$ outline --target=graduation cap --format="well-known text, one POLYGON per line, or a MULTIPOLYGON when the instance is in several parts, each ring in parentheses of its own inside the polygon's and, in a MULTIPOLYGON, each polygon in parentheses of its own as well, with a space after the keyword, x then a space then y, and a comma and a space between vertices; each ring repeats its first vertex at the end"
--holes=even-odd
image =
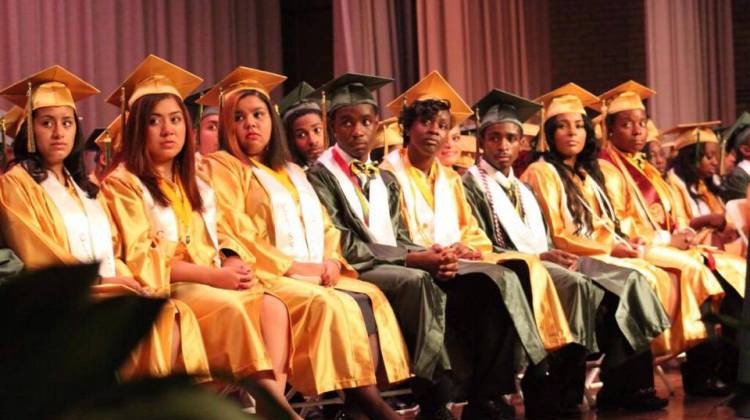
POLYGON ((678 150, 691 145, 699 143, 720 143, 718 137, 712 128, 718 125, 722 122, 717 120, 707 122, 691 123, 681 124, 663 132, 664 135, 676 134, 676 138, 674 140, 676 149, 678 150))
POLYGON ((449 102, 450 107, 450 113, 453 119, 453 124, 458 125, 473 115, 473 111, 455 90, 443 77, 438 71, 433 71, 415 84, 387 105, 388 108, 394 116, 399 116, 404 108, 411 105, 416 101, 422 101, 430 99, 449 102))
POLYGON ((4 168, 7 165, 5 151, 6 147, 11 147, 13 142, 12 141, 17 134, 17 131, 20 126, 20 123, 23 119, 23 108, 14 105, 11 109, 2 115, 0 115, 0 169, 4 168))
POLYGON ((207 91, 197 102, 206 106, 221 107, 224 98, 235 92, 243 90, 253 90, 260 93, 270 100, 270 92, 283 83, 288 77, 279 74, 242 66, 238 66, 207 91))
POLYGON ((647 122, 647 142, 654 141, 660 142, 661 138, 662 138, 662 134, 658 129, 652 119, 649 118, 647 122))
POLYGON ((750 114, 745 110, 737 119, 732 126, 725 129, 722 133, 722 138, 725 139, 726 145, 726 149, 730 150, 734 150, 740 142, 744 142, 750 135, 750 114))
MULTIPOLYGON (((0 90, 0 96, 23 108, 25 121, 29 127, 31 126, 32 112, 40 108, 55 106, 68 106, 76 110, 75 103, 89 96, 99 93, 99 90, 63 67, 58 65, 53 66, 31 75, 0 90)), ((33 153, 37 150, 34 139, 33 130, 28 130, 27 140, 29 152, 33 153)), ((25 122, 19 119, 19 127, 25 122)))
POLYGON ((400 127, 398 123, 398 118, 393 117, 380 121, 376 134, 371 145, 371 149, 384 148, 384 155, 388 155, 388 149, 393 146, 398 146, 403 145, 403 139, 400 127))
POLYGON ((599 98, 602 107, 601 112, 605 114, 612 114, 624 111, 639 109, 645 111, 645 106, 642 102, 657 93, 655 91, 633 80, 630 80, 615 87, 600 95, 599 98))
POLYGON ((85 144, 85 151, 94 151, 98 150, 98 146, 94 141, 105 131, 105 127, 98 127, 94 128, 87 138, 85 144))
POLYGON ((536 137, 538 134, 540 130, 540 126, 537 124, 527 123, 523 123, 522 125, 523 131, 523 135, 525 136, 532 137, 536 137))
POLYGON ((287 118, 296 111, 304 109, 314 110, 320 112, 321 108, 319 102, 314 98, 307 97, 316 90, 310 85, 303 81, 288 93, 278 104, 280 114, 284 122, 286 122, 287 118))
POLYGON ((197 102, 209 89, 204 89, 188 96, 183 100, 189 112, 194 126, 198 128, 203 118, 213 115, 219 115, 219 108, 212 106, 205 106, 197 102))
POLYGON ((479 132, 480 132, 490 125, 502 122, 510 122, 515 124, 523 130, 523 123, 541 110, 541 105, 526 99, 498 89, 493 89, 472 106, 477 113, 480 120, 479 132))
POLYGON ((119 114, 106 128, 96 130, 100 130, 93 140, 97 147, 101 150, 105 157, 105 164, 108 168, 111 163, 114 156, 121 152, 122 143, 121 139, 122 127, 122 119, 119 114))
MULTIPOLYGON (((541 120, 543 125, 549 119, 558 115, 566 113, 574 113, 586 115, 585 107, 595 105, 599 99, 592 93, 576 84, 571 82, 564 85, 535 99, 534 102, 542 103, 542 116, 541 120)), ((549 147, 546 141, 544 130, 541 130, 541 134, 537 146, 537 151, 542 152, 548 151, 549 147)))
POLYGON ((326 83, 308 95, 308 98, 321 100, 321 107, 326 113, 331 114, 337 109, 343 106, 349 106, 363 104, 370 104, 377 108, 378 104, 371 92, 393 81, 393 79, 379 76, 355 73, 346 73, 326 83))
POLYGON ((183 99, 200 85, 203 79, 184 69, 155 55, 149 55, 135 68, 114 92, 108 97, 107 102, 119 107, 122 121, 127 119, 127 109, 137 100, 145 95, 166 93, 173 94, 183 99))
POLYGON ((183 99, 200 85, 204 79, 172 63, 154 55, 149 55, 133 70, 116 90, 108 97, 107 102, 116 106, 131 105, 140 97, 151 94, 171 93, 183 99))

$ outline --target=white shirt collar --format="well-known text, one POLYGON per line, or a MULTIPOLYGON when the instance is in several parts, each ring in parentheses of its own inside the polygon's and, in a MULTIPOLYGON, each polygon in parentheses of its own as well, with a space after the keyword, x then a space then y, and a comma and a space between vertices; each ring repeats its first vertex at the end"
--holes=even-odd
POLYGON ((749 175, 750 175, 750 161, 744 159, 738 163, 737 166, 742 169, 749 175))
POLYGON ((505 188, 509 188, 516 179, 512 168, 510 168, 509 174, 507 177, 500 171, 488 163, 481 157, 479 163, 480 168, 484 170, 488 175, 505 188))
MULTIPOLYGON (((339 154, 343 159, 347 165, 351 164, 352 161, 357 160, 344 151, 337 143, 333 146, 339 154)), ((371 162, 369 154, 368 153, 367 159, 362 163, 367 163, 371 162)))

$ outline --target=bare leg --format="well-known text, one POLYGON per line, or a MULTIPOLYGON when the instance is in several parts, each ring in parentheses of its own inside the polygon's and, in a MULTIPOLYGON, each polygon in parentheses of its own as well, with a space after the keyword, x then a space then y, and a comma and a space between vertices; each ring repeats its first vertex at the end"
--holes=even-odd
MULTIPOLYGON (((352 388, 344 390, 346 396, 345 401, 345 407, 346 411, 355 418, 364 418, 397 420, 401 417, 381 398, 378 388, 374 385, 364 387, 352 388), (362 417, 363 412, 367 417, 362 417)), ((373 366, 380 384, 386 385, 387 381, 378 339, 377 334, 371 334, 369 338, 372 354, 373 366)))

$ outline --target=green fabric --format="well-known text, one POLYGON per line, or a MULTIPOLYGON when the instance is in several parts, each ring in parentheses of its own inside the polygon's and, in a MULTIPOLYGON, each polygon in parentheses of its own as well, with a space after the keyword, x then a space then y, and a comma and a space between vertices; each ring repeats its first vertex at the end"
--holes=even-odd
POLYGON ((18 258, 12 250, 5 248, 0 249, 0 284, 2 284, 3 280, 8 277, 12 276, 19 273, 23 270, 23 265, 22 261, 18 258))
POLYGON ((326 96, 328 113, 333 113, 338 107, 362 104, 370 104, 377 107, 377 103, 371 92, 393 81, 393 79, 369 75, 353 73, 347 73, 328 82, 309 95, 308 98, 321 99, 324 92, 326 96))
MULTIPOLYGON (((552 263, 545 262, 545 266, 550 274, 573 333, 578 343, 594 351, 599 346, 596 342, 595 325, 596 312, 604 297, 606 291, 615 295, 619 300, 614 313, 618 326, 630 345, 637 351, 647 350, 651 341, 671 325, 667 315, 654 292, 640 273, 631 269, 612 265, 596 259, 580 256, 577 273, 552 263)), ((480 226, 493 241, 493 247, 498 248, 495 242, 489 203, 473 175, 466 173, 463 178, 467 199, 480 226)), ((506 238, 506 246, 511 248, 512 242, 506 238)))
POLYGON ((746 198, 746 193, 747 187, 750 183, 750 177, 745 170, 739 167, 735 167, 732 172, 723 179, 721 186, 721 194, 725 202, 730 200, 746 198))
POLYGON ((542 106, 539 104, 509 93, 498 89, 492 89, 472 107, 477 111, 481 120, 479 131, 481 133, 483 129, 492 124, 503 122, 510 122, 516 124, 522 129, 522 123, 540 111, 542 106))
POLYGON ((310 85, 303 81, 291 91, 278 103, 279 113, 282 117, 289 112, 293 111, 299 105, 304 102, 308 102, 315 105, 319 111, 320 108, 316 101, 312 99, 306 99, 315 89, 310 85))

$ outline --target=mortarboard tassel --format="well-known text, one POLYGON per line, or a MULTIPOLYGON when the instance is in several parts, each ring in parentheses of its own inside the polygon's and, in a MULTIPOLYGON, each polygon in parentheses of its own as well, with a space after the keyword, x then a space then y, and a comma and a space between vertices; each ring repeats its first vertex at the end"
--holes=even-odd
POLYGON ((723 138, 722 134, 721 129, 716 129, 716 134, 718 138, 720 147, 720 161, 719 176, 726 176, 726 166, 725 162, 726 152, 726 145, 723 138))
POLYGON ((546 140, 545 127, 546 123, 545 116, 546 112, 544 107, 542 107, 541 112, 541 123, 540 130, 536 147, 536 151, 539 153, 545 153, 550 150, 546 140))
POLYGON ((321 116, 323 128, 323 134, 324 146, 326 149, 329 147, 328 124, 327 111, 327 107, 326 94, 324 89, 321 93, 322 97, 321 98, 321 116))
POLYGON ((696 129, 696 142, 695 157, 695 161, 696 165, 700 165, 701 153, 700 133, 700 129, 696 129))
POLYGON ((112 139, 109 130, 105 128, 104 137, 105 137, 103 141, 105 146, 105 170, 108 169, 112 161, 112 139))
POLYGON ((6 127, 4 114, 0 119, 0 171, 4 170, 6 163, 6 155, 5 151, 6 145, 6 138, 5 133, 6 127))
POLYGON ((36 147, 33 127, 32 122, 33 117, 32 114, 32 85, 29 81, 27 92, 26 121, 27 131, 27 149, 29 153, 36 153, 36 147))
POLYGON ((197 134, 196 138, 198 146, 199 144, 200 146, 200 130, 201 122, 203 117, 204 109, 204 105, 200 102, 204 95, 204 93, 201 93, 199 98, 198 100, 199 104, 199 108, 197 121, 194 122, 194 127, 196 128, 197 134))
POLYGON ((226 135, 224 132, 223 126, 224 116, 223 112, 224 106, 224 92, 223 88, 219 85, 219 118, 220 122, 219 127, 219 137, 220 149, 227 150, 227 142, 226 135))
POLYGON ((606 122, 607 117, 608 113, 608 109, 607 100, 605 99, 602 103, 602 109, 601 107, 602 117, 600 125, 601 127, 601 133, 600 146, 604 146, 609 140, 609 135, 606 122))
POLYGON ((121 123, 124 127, 126 120, 126 115, 127 107, 126 96, 125 87, 121 87, 120 90, 120 103, 121 123))

